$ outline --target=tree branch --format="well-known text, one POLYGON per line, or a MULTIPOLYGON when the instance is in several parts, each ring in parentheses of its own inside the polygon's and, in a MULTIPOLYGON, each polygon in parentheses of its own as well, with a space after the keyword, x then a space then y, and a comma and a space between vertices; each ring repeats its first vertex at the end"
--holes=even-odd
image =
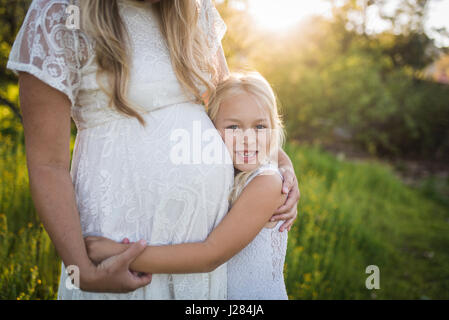
POLYGON ((19 108, 16 105, 16 104, 1 96, 0 97, 0 105, 5 105, 10 108, 13 113, 18 117, 21 122, 23 122, 22 120, 22 116, 21 116, 19 108))

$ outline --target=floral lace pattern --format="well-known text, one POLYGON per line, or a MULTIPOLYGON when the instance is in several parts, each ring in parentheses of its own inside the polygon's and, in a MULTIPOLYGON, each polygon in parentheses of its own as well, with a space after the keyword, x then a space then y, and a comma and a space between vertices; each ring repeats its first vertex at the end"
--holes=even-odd
POLYGON ((67 18, 66 11, 68 0, 34 0, 31 5, 11 50, 7 67, 15 71, 24 71, 34 75, 51 86, 61 91, 67 95, 73 106, 79 89, 80 79, 80 71, 88 62, 93 53, 93 47, 87 36, 75 30, 66 29, 65 22, 67 18))
MULTIPOLYGON (((129 99, 141 108, 147 125, 143 128, 137 120, 117 112, 108 106, 109 99, 100 89, 96 76, 95 43, 80 30, 68 30, 65 26, 65 11, 70 0, 34 0, 13 46, 7 67, 13 70, 27 72, 67 95, 71 102, 71 112, 78 129, 73 154, 70 174, 72 179, 83 235, 101 235, 118 241, 127 236, 131 241, 146 239, 149 244, 158 245, 203 241, 227 213, 227 198, 233 184, 233 168, 226 148, 216 130, 216 138, 228 160, 222 164, 197 164, 175 165, 170 158, 170 152, 176 141, 171 141, 171 133, 177 128, 192 134, 194 122, 198 122, 202 131, 215 129, 202 106, 194 103, 182 91, 172 69, 164 39, 156 25, 152 6, 144 10, 136 7, 128 0, 119 0, 119 10, 130 33, 131 61, 129 99)), ((66 284, 67 275, 63 264, 58 294, 58 299, 226 299, 227 289, 226 263, 212 272, 189 274, 156 274, 149 285, 127 294, 95 293, 67 289, 66 284)), ((223 22, 209 0, 201 0, 200 21, 207 22, 208 39, 215 42, 209 46, 217 48, 224 32, 223 22)), ((207 142, 201 142, 202 149, 207 142)))
MULTIPOLYGON (((253 241, 247 245, 244 249, 228 261, 227 271, 228 275, 228 286, 227 293, 228 299, 235 300, 283 300, 288 299, 284 282, 283 271, 287 247, 288 235, 286 231, 279 232, 279 228, 284 221, 279 221, 277 225, 273 228, 263 228, 253 241)), ((273 171, 282 177, 277 167, 270 164, 261 167, 252 174, 246 183, 245 186, 256 176, 268 171, 273 171)))

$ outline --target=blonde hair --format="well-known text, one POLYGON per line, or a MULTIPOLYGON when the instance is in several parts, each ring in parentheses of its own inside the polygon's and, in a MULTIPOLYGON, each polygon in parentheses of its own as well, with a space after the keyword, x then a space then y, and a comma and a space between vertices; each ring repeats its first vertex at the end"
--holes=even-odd
MULTIPOLYGON (((206 53, 208 49, 205 33, 198 22, 199 18, 198 0, 163 0, 151 5, 156 6, 159 17, 160 29, 166 40, 175 73, 184 90, 193 94, 199 104, 204 100, 197 84, 204 85, 209 95, 215 90, 215 84, 217 77, 217 69, 212 57, 206 53), (208 78, 203 73, 207 72, 212 77, 208 78)), ((82 16, 82 27, 93 39, 96 44, 96 57, 99 71, 96 75, 107 74, 112 92, 101 86, 101 88, 110 98, 110 103, 121 113, 137 118, 140 123, 145 126, 145 121, 127 99, 126 94, 128 86, 130 67, 129 60, 130 54, 127 47, 124 43, 129 43, 129 36, 119 12, 118 0, 84 0, 80 2, 82 16)), ((128 0, 144 7, 144 0, 128 0)))
MULTIPOLYGON (((232 73, 225 80, 218 84, 208 104, 208 115, 214 123, 217 118, 220 106, 226 99, 242 94, 249 94, 257 100, 258 105, 266 110, 270 118, 271 132, 269 162, 273 159, 279 148, 283 145, 285 138, 285 133, 282 120, 278 110, 278 102, 275 94, 269 83, 263 76, 256 72, 247 72, 245 73, 232 73)), ((236 174, 234 178, 234 187, 230 194, 229 199, 231 205, 236 201, 243 189, 245 184, 251 175, 257 168, 248 172, 243 171, 236 174)))

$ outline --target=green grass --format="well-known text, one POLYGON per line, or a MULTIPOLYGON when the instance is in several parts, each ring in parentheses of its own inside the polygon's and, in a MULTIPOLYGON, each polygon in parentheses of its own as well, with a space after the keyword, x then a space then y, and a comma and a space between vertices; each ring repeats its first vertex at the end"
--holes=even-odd
POLYGON ((19 142, 3 138, 0 145, 0 274, 0 299, 55 299, 57 292, 57 286, 59 279, 60 261, 48 236, 38 219, 30 196, 24 148, 19 142))
MULTIPOLYGON (((340 160, 316 147, 289 144, 286 149, 295 165, 300 183, 301 195, 298 219, 290 232, 285 271, 287 289, 290 299, 449 299, 449 210, 447 200, 435 195, 428 185, 418 191, 405 186, 393 173, 390 167, 376 163, 357 163, 340 160), (380 269, 380 290, 368 290, 365 286, 365 268, 369 265, 377 265, 380 269)), ((2 140, 0 150, 0 299, 56 299, 60 263, 53 246, 38 220, 30 197, 24 150, 20 143, 2 140)))
POLYGON ((390 167, 379 163, 341 161, 317 147, 289 145, 287 151, 291 157, 300 182, 301 197, 298 220, 289 234, 289 242, 285 270, 287 289, 290 299, 449 299, 449 207, 432 193, 407 187, 396 177, 390 167), (380 290, 368 290, 365 286, 367 265, 377 265, 380 269, 380 290))

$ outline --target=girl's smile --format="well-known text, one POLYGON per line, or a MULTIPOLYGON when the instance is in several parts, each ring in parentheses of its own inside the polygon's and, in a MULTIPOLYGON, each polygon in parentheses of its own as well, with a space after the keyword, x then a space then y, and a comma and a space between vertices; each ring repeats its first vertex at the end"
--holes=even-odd
POLYGON ((258 151, 250 151, 252 152, 246 151, 236 151, 235 154, 237 159, 236 159, 238 163, 251 164, 256 163, 256 162, 258 151))

